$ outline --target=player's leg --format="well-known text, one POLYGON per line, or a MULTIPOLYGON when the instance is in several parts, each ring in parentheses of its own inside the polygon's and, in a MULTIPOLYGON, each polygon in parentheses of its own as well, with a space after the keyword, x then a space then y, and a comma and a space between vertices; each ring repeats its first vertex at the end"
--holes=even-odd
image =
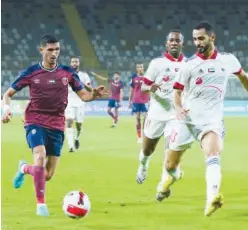
POLYGON ((65 112, 66 122, 66 136, 69 148, 69 152, 74 152, 74 136, 73 121, 74 117, 75 119, 75 114, 76 112, 74 107, 68 106, 70 107, 67 107, 65 112))
POLYGON ((46 161, 46 172, 45 176, 46 180, 47 181, 51 180, 55 173, 58 162, 60 158, 61 157, 50 155, 48 155, 46 161))
POLYGON ((116 126, 118 122, 119 112, 119 106, 118 103, 115 107, 114 112, 115 110, 114 118, 115 116, 114 123, 113 125, 116 126))
POLYGON ((49 214, 47 207, 45 204, 45 162, 46 154, 45 143, 46 135, 44 132, 44 128, 39 126, 33 125, 29 125, 31 126, 26 127, 26 135, 28 143, 33 152, 34 161, 34 165, 28 165, 26 162, 22 161, 23 163, 18 166, 20 166, 15 178, 14 179, 14 188, 20 188, 23 183, 25 173, 33 176, 35 190, 36 194, 37 206, 37 215, 48 216, 49 214))
POLYGON ((76 129, 76 133, 74 145, 76 149, 79 149, 80 145, 80 143, 79 138, 82 131, 82 126, 84 118, 84 111, 85 107, 84 105, 81 107, 75 108, 77 109, 76 114, 75 125, 76 129))
POLYGON ((157 193, 156 197, 158 201, 162 201, 162 200, 170 195, 170 188, 174 182, 175 183, 181 176, 181 172, 179 168, 179 163, 180 165, 181 158, 186 149, 188 149, 191 145, 194 140, 194 137, 189 129, 185 124, 181 124, 177 123, 174 127, 172 132, 170 136, 169 145, 169 149, 167 149, 165 154, 166 156, 163 168, 163 172, 162 175, 161 180, 157 188, 157 193))
POLYGON ((219 191, 220 188, 222 175, 221 176, 220 155, 221 150, 222 152, 223 145, 223 141, 221 137, 221 133, 210 131, 202 135, 201 142, 201 146, 203 151, 205 155, 206 163, 206 173, 205 177, 207 186, 207 195, 205 213, 206 216, 209 216, 219 208, 223 205, 223 196, 219 191))
POLYGON ((136 131, 138 139, 138 143, 142 143, 142 137, 141 133, 142 129, 141 124, 141 112, 139 111, 137 112, 136 113, 136 131))
POLYGON ((108 104, 108 106, 107 111, 109 115, 113 120, 114 122, 115 117, 112 111, 112 108, 116 107, 115 106, 115 100, 111 99, 109 99, 108 104))
POLYGON ((145 121, 144 130, 143 142, 142 147, 140 151, 139 158, 139 162, 140 162, 137 173, 136 178, 137 183, 142 184, 146 178, 148 170, 150 158, 154 151, 160 138, 163 134, 165 124, 166 123, 162 121, 158 121, 147 118, 145 121))

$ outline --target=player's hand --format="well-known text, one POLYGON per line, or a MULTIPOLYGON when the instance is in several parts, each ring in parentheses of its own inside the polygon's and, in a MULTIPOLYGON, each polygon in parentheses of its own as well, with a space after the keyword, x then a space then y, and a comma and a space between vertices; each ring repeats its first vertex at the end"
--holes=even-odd
POLYGON ((6 108, 8 109, 4 109, 2 120, 3 123, 7 123, 11 121, 12 116, 12 112, 11 112, 10 108, 6 108))
POLYGON ((151 85, 150 91, 154 93, 159 89, 160 91, 161 89, 161 87, 162 83, 158 84, 154 83, 151 85))
POLYGON ((177 110, 176 111, 176 116, 178 120, 187 120, 188 119, 188 115, 189 109, 182 108, 177 110))
POLYGON ((108 95, 109 93, 107 89, 106 90, 105 86, 99 86, 93 89, 93 98, 95 99, 103 97, 108 95))

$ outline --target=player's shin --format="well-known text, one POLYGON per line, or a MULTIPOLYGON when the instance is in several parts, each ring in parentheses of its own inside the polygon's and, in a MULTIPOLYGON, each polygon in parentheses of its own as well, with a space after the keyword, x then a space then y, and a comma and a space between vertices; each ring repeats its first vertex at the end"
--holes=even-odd
POLYGON ((74 149, 74 131, 72 127, 68 128, 66 128, 66 134, 68 143, 69 149, 74 149))
POLYGON ((214 198, 216 194, 218 194, 220 188, 221 182, 221 174, 220 159, 219 154, 216 154, 212 156, 208 156, 206 159, 206 176, 207 194, 207 202, 211 202, 214 198))
POLYGON ((150 158, 150 156, 148 156, 144 155, 143 149, 142 151, 141 149, 139 156, 140 166, 146 169, 148 169, 150 158))
POLYGON ((45 203, 45 168, 42 166, 33 166, 33 175, 34 183, 36 194, 37 203, 45 203))
POLYGON ((76 138, 75 136, 76 140, 79 140, 79 137, 81 133, 82 129, 82 123, 77 122, 75 123, 76 125, 76 129, 77 133, 76 131, 76 138))

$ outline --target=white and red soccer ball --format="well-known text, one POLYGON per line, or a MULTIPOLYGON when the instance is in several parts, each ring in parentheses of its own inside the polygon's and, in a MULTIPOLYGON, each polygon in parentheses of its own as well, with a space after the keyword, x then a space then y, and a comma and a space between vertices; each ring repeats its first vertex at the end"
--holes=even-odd
POLYGON ((65 214, 69 217, 75 219, 79 219, 86 216, 89 212, 91 207, 90 201, 86 193, 85 193, 81 191, 71 191, 65 196, 63 201, 63 205, 62 207, 65 214))

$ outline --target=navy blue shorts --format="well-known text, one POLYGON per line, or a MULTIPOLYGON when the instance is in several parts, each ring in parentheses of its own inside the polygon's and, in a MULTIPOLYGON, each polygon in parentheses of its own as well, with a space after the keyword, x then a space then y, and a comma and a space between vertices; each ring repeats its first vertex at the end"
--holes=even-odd
POLYGON ((37 146, 42 145, 44 145, 46 150, 46 155, 49 156, 58 156, 58 158, 61 154, 61 150, 63 146, 64 138, 64 132, 59 130, 51 129, 46 128, 38 125, 27 125, 26 127, 25 125, 26 132, 26 136, 27 142, 30 148, 32 149, 37 146))
POLYGON ((119 100, 111 99, 109 99, 108 103, 108 107, 113 108, 119 108, 119 100))
POLYGON ((145 103, 133 103, 132 106, 132 113, 143 112, 147 112, 147 109, 145 103))

